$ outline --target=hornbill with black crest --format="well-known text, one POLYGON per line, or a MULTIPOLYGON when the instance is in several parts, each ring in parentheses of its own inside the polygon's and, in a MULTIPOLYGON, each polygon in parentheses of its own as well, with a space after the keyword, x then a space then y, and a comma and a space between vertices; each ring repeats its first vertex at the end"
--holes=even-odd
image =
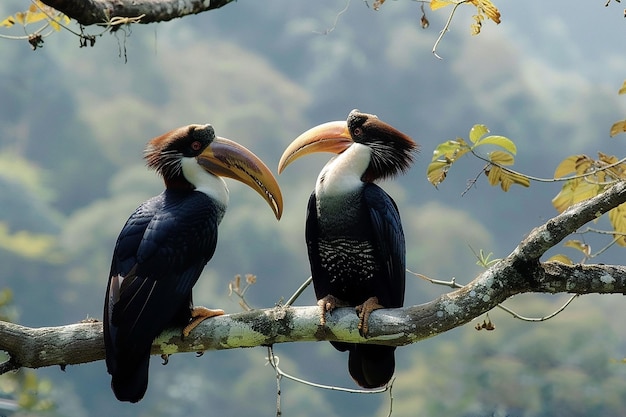
MULTIPOLYGON (((345 121, 328 122, 308 130, 295 139, 283 153, 278 168, 279 174, 292 162, 303 155, 324 151, 338 154, 327 163, 318 176, 315 188, 308 202, 305 236, 315 292, 321 315, 320 323, 324 326, 327 313, 340 306, 355 306, 359 319, 358 330, 364 338, 368 335, 368 322, 370 314, 374 309, 402 307, 404 301, 405 279, 405 242, 398 209, 394 201, 375 181, 393 176, 408 169, 419 146, 411 138, 373 115, 353 110, 345 121)), ((395 367, 394 346, 331 342, 336 349, 349 352, 348 368, 352 377, 358 385, 367 388, 374 388, 386 385, 393 375, 395 367)))

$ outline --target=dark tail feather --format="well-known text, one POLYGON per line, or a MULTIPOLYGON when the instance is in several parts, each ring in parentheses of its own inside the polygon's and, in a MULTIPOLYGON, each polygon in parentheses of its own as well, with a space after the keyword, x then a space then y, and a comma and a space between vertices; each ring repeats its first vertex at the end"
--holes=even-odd
POLYGON ((118 360, 116 369, 112 374, 111 387, 117 399, 121 401, 126 401, 136 403, 142 399, 147 389, 148 381, 149 358, 150 359, 149 353, 144 358, 137 361, 123 360, 118 360))
POLYGON ((357 344, 349 351, 349 357, 348 366, 350 374, 357 384, 364 388, 377 388, 386 385, 391 379, 394 373, 395 367, 395 358, 394 354, 396 347, 391 346, 371 345, 363 345, 357 344))

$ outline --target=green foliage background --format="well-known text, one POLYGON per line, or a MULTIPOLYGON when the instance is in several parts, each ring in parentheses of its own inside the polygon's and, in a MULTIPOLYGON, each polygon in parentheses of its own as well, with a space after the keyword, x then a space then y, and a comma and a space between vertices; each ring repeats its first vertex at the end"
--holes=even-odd
MULTIPOLYGON (((429 14, 431 29, 421 30, 416 2, 388 2, 377 13, 357 1, 333 24, 344 4, 328 1, 238 2, 219 10, 158 25, 138 26, 98 38, 95 48, 78 49, 78 40, 65 31, 46 39, 43 49, 32 52, 26 43, 0 41, 0 288, 12 288, 14 320, 28 326, 63 325, 89 317, 100 318, 111 252, 121 226, 137 205, 162 189, 161 181, 143 166, 142 151, 147 139, 187 123, 212 123, 219 134, 245 144, 274 168, 285 146, 302 131, 324 121, 344 119, 352 108, 375 113, 422 144, 422 154, 408 176, 383 185, 399 204, 407 238, 408 268, 435 278, 467 282, 480 272, 470 248, 506 256, 531 228, 555 214, 550 202, 560 186, 513 187, 507 195, 481 181, 463 197, 459 196, 481 167, 461 163, 437 192, 426 180, 426 166, 437 143, 463 135, 477 122, 516 141, 516 169, 549 178, 560 160, 573 153, 624 153, 620 137, 608 140, 609 126, 624 115, 625 104, 616 93, 626 73, 621 46, 625 28, 619 10, 593 5, 575 11, 564 0, 538 5, 528 2, 500 2, 504 22, 498 27, 487 21, 480 36, 469 36, 470 14, 460 12, 439 49, 443 62, 429 54, 445 16, 429 14)), ((622 296, 586 296, 548 323, 522 323, 497 310, 489 314, 497 330, 476 332, 470 325, 398 351, 393 416, 610 416, 626 414, 626 371, 622 362, 626 349, 626 336, 619 320, 626 312, 622 296)), ((149 392, 139 405, 119 404, 113 397, 103 362, 36 372, 45 383, 39 394, 56 402, 50 416, 180 416, 184 415, 265 416, 275 415, 275 379, 262 348, 171 357, 168 367, 153 359, 149 392)), ((238 301, 228 298, 228 283, 235 274, 255 273, 259 280, 248 292, 249 303, 266 308, 291 295, 309 273, 303 237, 305 206, 317 174, 329 156, 322 155, 305 159, 279 179, 285 198, 285 215, 279 224, 255 193, 229 180, 232 202, 221 227, 218 249, 196 288, 195 303, 238 312, 238 301)), ((387 415, 388 395, 361 396, 322 391, 285 381, 282 394, 283 416, 387 415)), ((325 343, 276 346, 284 370, 317 382, 353 387, 346 370, 346 358, 325 343)), ((523 296, 506 303, 526 315, 545 316, 564 302, 563 297, 523 296)), ((408 276, 407 304, 418 304, 447 290, 408 276)), ((0 4, 0 17, 27 8, 25 1, 11 0, 0 4)), ((622 263, 623 254, 617 249, 606 252, 603 263, 622 263)), ((297 302, 302 305, 314 304, 310 289, 297 302)), ((10 375, 0 377, 0 389, 7 386, 10 375)), ((30 410, 17 415, 37 415, 44 412, 30 410)))

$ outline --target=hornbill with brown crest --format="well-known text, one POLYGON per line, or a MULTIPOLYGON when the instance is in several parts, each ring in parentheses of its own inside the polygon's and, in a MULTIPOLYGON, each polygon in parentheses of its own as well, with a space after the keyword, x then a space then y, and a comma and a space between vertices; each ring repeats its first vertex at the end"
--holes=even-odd
POLYGON ((227 186, 221 177, 228 177, 242 182, 258 192, 269 204, 278 220, 282 215, 282 196, 275 178, 263 162, 251 152, 235 142, 216 136, 212 125, 189 125, 171 131, 153 139, 148 143, 145 153, 146 164, 163 177, 166 187, 163 192, 140 205, 127 221, 118 238, 113 254, 104 307, 104 332, 107 371, 112 375, 111 387, 120 401, 138 402, 143 397, 147 388, 150 351, 154 339, 167 327, 184 326, 183 335, 188 336, 190 331, 205 318, 223 314, 223 310, 213 310, 202 307, 192 307, 192 289, 206 264, 213 257, 218 237, 218 226, 224 215, 229 199, 227 186))

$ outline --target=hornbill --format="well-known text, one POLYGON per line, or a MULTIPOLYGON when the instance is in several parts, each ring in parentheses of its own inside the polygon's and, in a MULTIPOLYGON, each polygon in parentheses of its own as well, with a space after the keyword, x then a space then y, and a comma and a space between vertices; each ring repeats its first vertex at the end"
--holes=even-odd
MULTIPOLYGON (((325 314, 340 306, 355 306, 359 317, 358 330, 363 337, 368 336, 368 318, 374 309, 401 307, 404 301, 405 279, 405 242, 398 209, 392 198, 374 182, 397 174, 408 169, 419 146, 411 138, 373 115, 352 110, 345 121, 328 122, 308 130, 295 139, 284 152, 277 167, 280 174, 296 158, 315 152, 325 151, 338 154, 327 163, 318 176, 315 188, 308 202, 305 236, 316 298, 320 309, 320 324, 325 325, 325 314)), ((336 349, 349 352, 348 368, 352 377, 359 386, 375 389, 388 383, 395 370, 394 346, 331 342, 336 349)))
POLYGON ((184 326, 183 336, 188 336, 190 331, 206 318, 223 314, 223 310, 213 310, 202 307, 192 307, 192 289, 207 262, 212 258, 216 247, 219 224, 225 213, 229 198, 228 190, 222 177, 234 178, 253 188, 267 201, 278 220, 282 213, 282 196, 275 178, 265 164, 249 150, 233 141, 216 136, 212 126, 191 124, 171 131, 151 140, 145 151, 146 164, 164 178, 165 191, 140 205, 127 221, 120 233, 113 253, 104 307, 104 332, 107 371, 112 375, 111 387, 119 401, 137 402, 142 399, 147 388, 150 351, 154 339, 167 327, 184 326))

